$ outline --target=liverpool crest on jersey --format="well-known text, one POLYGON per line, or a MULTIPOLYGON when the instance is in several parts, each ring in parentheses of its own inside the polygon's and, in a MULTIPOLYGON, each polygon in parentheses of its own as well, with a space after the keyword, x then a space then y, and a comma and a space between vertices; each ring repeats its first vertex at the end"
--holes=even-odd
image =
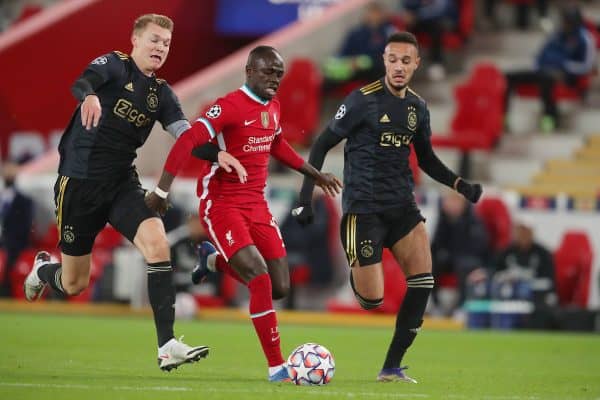
POLYGON ((263 128, 267 128, 269 125, 269 114, 267 111, 263 111, 262 113, 261 111, 261 121, 263 128))

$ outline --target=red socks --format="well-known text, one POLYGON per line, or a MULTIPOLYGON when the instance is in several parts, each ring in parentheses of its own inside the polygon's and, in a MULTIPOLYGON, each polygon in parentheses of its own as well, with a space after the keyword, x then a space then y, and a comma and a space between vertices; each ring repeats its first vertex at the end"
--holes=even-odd
POLYGON ((269 367, 279 366, 284 363, 280 346, 280 338, 277 325, 276 311, 273 308, 271 295, 272 287, 270 276, 266 273, 252 279, 248 284, 250 295, 250 302, 249 307, 250 315, 263 350, 268 362, 269 367))

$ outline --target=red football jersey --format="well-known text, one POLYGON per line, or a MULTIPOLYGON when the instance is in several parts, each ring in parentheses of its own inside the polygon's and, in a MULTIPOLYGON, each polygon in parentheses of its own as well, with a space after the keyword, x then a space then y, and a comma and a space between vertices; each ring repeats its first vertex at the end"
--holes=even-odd
POLYGON ((245 84, 239 89, 217 100, 210 108, 198 121, 204 124, 219 147, 237 158, 246 169, 249 177, 244 185, 240 183, 238 177, 235 173, 227 173, 215 163, 198 179, 197 193, 201 200, 207 198, 225 197, 230 202, 243 203, 264 201, 264 189, 266 183, 271 145, 276 136, 281 134, 280 121, 280 103, 275 99, 268 101, 262 99, 255 95, 245 84))

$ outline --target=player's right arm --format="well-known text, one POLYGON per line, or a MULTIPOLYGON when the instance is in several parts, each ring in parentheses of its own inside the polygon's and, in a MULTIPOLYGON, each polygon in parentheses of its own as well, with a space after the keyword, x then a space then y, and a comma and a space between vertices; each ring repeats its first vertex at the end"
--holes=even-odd
MULTIPOLYGON (((359 112, 364 96, 357 90, 348 95, 323 133, 321 133, 312 148, 309 157, 309 162, 316 170, 321 170, 327 153, 332 148, 344 139, 351 135, 352 131, 361 123, 364 113, 359 112)), ((302 186, 297 206, 291 211, 301 225, 311 224, 313 218, 312 203, 312 198, 315 184, 314 180, 305 175, 302 186)))
MULTIPOLYGON (((194 148, 206 144, 227 126, 235 121, 236 113, 231 102, 220 99, 201 117, 186 131, 178 138, 168 154, 161 177, 155 190, 146 196, 146 203, 149 208, 161 214, 166 213, 167 203, 166 199, 173 181, 181 169, 188 161, 194 148)), ((228 173, 233 169, 237 173, 241 183, 246 182, 247 176, 246 170, 236 158, 225 152, 219 152, 217 157, 225 157, 217 161, 228 173)))
POLYGON ((123 74, 124 68, 123 62, 116 53, 110 53, 105 55, 98 57, 89 64, 81 75, 71 87, 71 91, 75 98, 81 102, 81 114, 82 124, 88 130, 97 127, 99 123, 101 115, 101 104, 96 92, 101 87, 109 81, 123 74))

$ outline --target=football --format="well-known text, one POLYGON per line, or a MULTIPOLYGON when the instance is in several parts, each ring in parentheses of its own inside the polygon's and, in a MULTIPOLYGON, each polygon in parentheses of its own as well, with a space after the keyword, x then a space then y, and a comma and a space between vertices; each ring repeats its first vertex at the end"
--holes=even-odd
POLYGON ((299 346, 293 350, 287 360, 286 364, 289 376, 296 385, 324 385, 329 383, 333 377, 335 370, 335 362, 333 356, 328 349, 321 345, 314 343, 307 343, 299 346))

